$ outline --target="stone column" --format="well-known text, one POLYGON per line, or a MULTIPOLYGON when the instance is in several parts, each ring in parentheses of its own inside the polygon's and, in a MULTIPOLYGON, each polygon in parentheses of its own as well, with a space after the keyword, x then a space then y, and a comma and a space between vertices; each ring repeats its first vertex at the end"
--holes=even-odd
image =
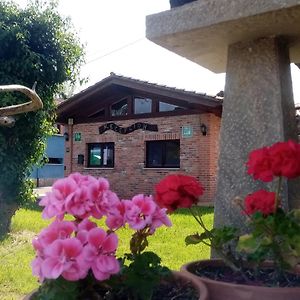
MULTIPOLYGON (((220 151, 217 188, 215 203, 215 226, 230 224, 238 226, 244 223, 239 209, 231 203, 235 196, 243 196, 262 188, 266 188, 266 184, 252 179, 247 173, 245 164, 251 150, 289 139, 297 139, 296 133, 295 112, 293 98, 288 45, 284 40, 276 37, 270 37, 244 42, 240 42, 229 46, 228 51, 225 92, 220 139, 220 151)), ((292 183, 285 183, 284 192, 285 206, 294 207, 298 205, 292 183), (289 204, 286 203, 287 193, 289 197, 289 204)))

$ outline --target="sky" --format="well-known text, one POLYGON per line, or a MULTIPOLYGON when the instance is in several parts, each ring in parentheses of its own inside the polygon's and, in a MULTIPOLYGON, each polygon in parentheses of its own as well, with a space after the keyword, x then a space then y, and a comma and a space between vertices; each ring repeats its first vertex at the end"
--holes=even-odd
MULTIPOLYGON (((82 68, 81 77, 89 79, 88 83, 75 91, 78 91, 97 82, 106 77, 112 72, 117 74, 151 82, 213 95, 224 89, 225 81, 225 74, 216 74, 145 39, 145 19, 147 15, 167 10, 169 9, 169 0, 77 0, 59 0, 59 10, 62 15, 70 17, 79 36, 86 49, 86 63, 82 68)), ((292 73, 294 97, 296 103, 300 103, 300 69, 291 65, 292 73)), ((26 0, 16 0, 22 6, 26 5, 26 0)))

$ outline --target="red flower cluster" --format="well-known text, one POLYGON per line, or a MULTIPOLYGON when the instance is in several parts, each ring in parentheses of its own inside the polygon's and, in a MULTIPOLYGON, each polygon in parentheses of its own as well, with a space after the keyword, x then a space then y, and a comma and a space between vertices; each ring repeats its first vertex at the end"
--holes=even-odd
POLYGON ((248 174, 252 174, 255 179, 259 179, 265 182, 269 182, 272 181, 274 176, 282 176, 286 177, 290 179, 300 176, 300 145, 292 140, 287 141, 289 142, 280 142, 276 143, 270 147, 265 147, 251 152, 247 163, 248 169, 248 174))
POLYGON ((156 196, 155 198, 158 204, 162 207, 166 207, 171 212, 179 208, 185 208, 190 207, 198 202, 198 197, 203 194, 204 189, 200 184, 194 177, 185 175, 175 174, 177 175, 168 175, 157 184, 155 188, 156 190, 156 196))
POLYGON ((245 212, 249 215, 251 215, 257 212, 261 212, 264 215, 268 215, 274 212, 275 198, 275 192, 269 192, 264 190, 260 190, 248 195, 245 199, 245 212))

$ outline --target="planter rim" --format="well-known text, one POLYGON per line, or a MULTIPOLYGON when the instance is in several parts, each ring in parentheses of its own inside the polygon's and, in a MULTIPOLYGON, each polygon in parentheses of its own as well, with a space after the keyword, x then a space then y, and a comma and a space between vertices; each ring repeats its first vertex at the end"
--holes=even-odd
POLYGON ((207 259, 205 260, 197 260, 189 262, 181 266, 180 271, 185 272, 193 275, 189 275, 191 276, 196 276, 202 281, 205 283, 213 283, 217 282, 222 286, 224 286, 229 287, 227 286, 236 287, 254 287, 260 290, 265 290, 274 289, 279 291, 280 290, 291 290, 296 291, 300 293, 300 287, 269 287, 265 286, 249 285, 234 283, 227 282, 216 280, 211 279, 206 277, 198 276, 187 269, 197 264, 201 264, 205 265, 210 263, 224 265, 224 263, 222 259, 207 259))
POLYGON ((178 278, 181 278, 185 280, 190 281, 197 290, 199 294, 199 300, 207 300, 209 299, 208 294, 208 290, 206 286, 203 282, 199 281, 192 276, 187 272, 177 271, 172 271, 173 275, 178 278))

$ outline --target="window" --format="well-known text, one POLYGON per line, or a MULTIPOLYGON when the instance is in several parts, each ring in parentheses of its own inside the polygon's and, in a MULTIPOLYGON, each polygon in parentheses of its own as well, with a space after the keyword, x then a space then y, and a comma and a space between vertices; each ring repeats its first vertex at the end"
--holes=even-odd
POLYGON ((63 159, 61 158, 56 158, 50 157, 48 158, 46 163, 49 164, 61 164, 63 163, 63 159))
POLYGON ((124 99, 116 103, 111 106, 111 116, 124 116, 128 114, 128 106, 127 99, 124 99))
POLYGON ((146 141, 146 167, 151 168, 180 168, 180 140, 164 140, 162 141, 146 141))
POLYGON ((147 113, 151 113, 152 109, 152 100, 148 98, 140 98, 136 97, 135 99, 134 97, 134 114, 140 114, 147 113))
POLYGON ((88 167, 114 167, 114 143, 94 143, 92 144, 88 144, 88 167))
POLYGON ((160 101, 159 104, 159 112, 173 111, 176 110, 182 109, 181 107, 171 104, 163 102, 160 101))

